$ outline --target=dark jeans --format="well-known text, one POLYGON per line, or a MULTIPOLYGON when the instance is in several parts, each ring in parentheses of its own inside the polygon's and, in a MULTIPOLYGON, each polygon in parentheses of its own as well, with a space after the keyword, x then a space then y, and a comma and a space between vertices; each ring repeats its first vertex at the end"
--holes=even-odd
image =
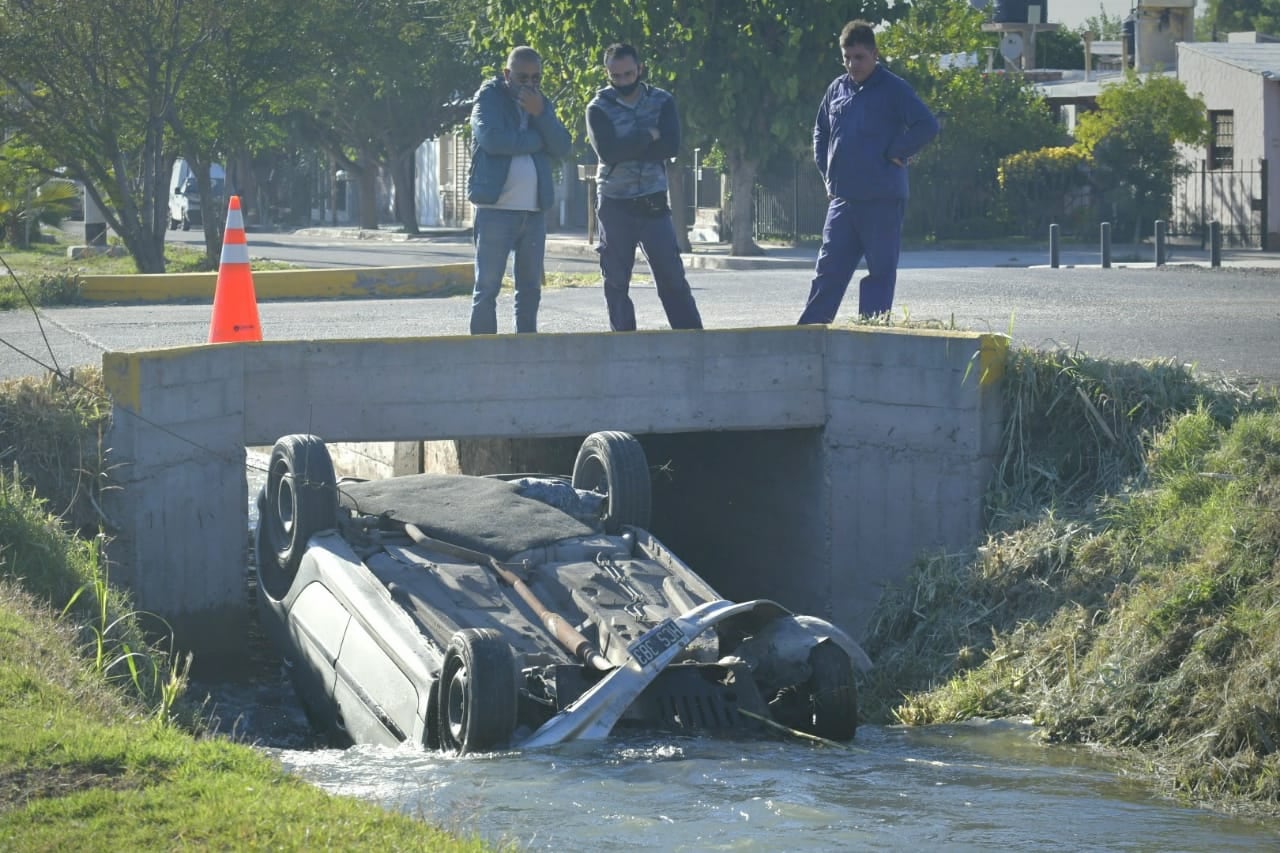
POLYGON ((627 201, 601 196, 598 205, 599 240, 598 248, 611 329, 615 331, 636 330, 635 310, 629 292, 637 245, 644 252, 670 325, 674 329, 699 329, 703 327, 699 312, 686 277, 670 213, 655 215, 637 212, 627 201))
POLYGON ((815 266, 815 273, 807 303, 798 324, 825 324, 833 321, 858 264, 865 255, 868 274, 861 279, 859 293, 859 316, 866 317, 888 312, 892 308, 900 250, 901 232, 905 202, 899 199, 849 201, 835 198, 830 203, 823 233, 823 240, 815 266))
POLYGON ((537 331, 537 318, 544 267, 546 228, 544 213, 536 211, 517 211, 479 207, 475 211, 473 229, 475 248, 475 279, 470 327, 471 334, 493 334, 497 332, 496 303, 509 257, 514 251, 514 325, 516 333, 532 333, 537 331))

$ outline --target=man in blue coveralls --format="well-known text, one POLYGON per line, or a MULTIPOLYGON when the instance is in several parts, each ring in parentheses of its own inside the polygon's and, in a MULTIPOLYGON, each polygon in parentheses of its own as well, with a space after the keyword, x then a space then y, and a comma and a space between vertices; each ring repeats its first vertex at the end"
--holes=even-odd
POLYGON ((871 317, 891 311, 900 249, 902 223, 908 191, 907 164, 938 132, 938 121, 905 81, 879 64, 874 30, 867 21, 857 20, 847 23, 839 37, 846 72, 830 84, 820 106, 814 126, 814 157, 826 184, 829 206, 809 297, 798 324, 822 324, 832 322, 859 262, 866 257, 867 275, 860 281, 859 316, 871 317))

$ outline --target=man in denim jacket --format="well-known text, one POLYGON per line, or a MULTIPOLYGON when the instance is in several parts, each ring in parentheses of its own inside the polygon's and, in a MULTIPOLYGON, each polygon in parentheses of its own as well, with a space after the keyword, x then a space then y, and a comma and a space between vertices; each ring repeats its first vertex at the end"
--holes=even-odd
POLYGON ((820 106, 814 129, 814 157, 827 188, 829 206, 809 298, 798 323, 804 324, 832 322, 859 262, 865 255, 868 274, 860 281, 859 316, 870 317, 888 313, 892 307, 901 239, 901 229, 908 191, 907 164, 938 133, 938 121, 906 82, 879 64, 874 30, 866 21, 856 20, 845 25, 839 39, 847 72, 831 83, 820 106))
POLYGON ((673 97, 668 92, 640 81, 643 69, 634 46, 614 43, 605 50, 604 63, 612 86, 600 89, 587 107, 588 138, 599 159, 597 174, 599 239, 598 249, 611 330, 620 331, 636 330, 636 316, 629 292, 637 245, 644 251, 671 328, 678 329, 702 329, 702 321, 685 274, 667 199, 666 161, 679 153, 680 125, 673 97))
POLYGON ((540 92, 541 58, 531 47, 523 46, 512 49, 502 75, 484 83, 476 93, 470 120, 473 136, 471 169, 468 178, 468 198, 476 208, 473 224, 475 250, 475 279, 470 327, 471 334, 496 334, 496 303, 508 259, 514 250, 514 323, 516 333, 535 333, 544 265, 546 230, 545 212, 553 206, 555 193, 551 163, 569 155, 571 136, 556 114, 553 103, 540 92))

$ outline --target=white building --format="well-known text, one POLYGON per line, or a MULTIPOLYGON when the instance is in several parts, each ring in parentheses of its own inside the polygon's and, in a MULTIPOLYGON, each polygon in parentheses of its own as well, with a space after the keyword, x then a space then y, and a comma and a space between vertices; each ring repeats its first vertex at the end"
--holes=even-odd
POLYGON ((1189 93, 1201 97, 1206 105, 1212 134, 1205 148, 1183 147, 1184 157, 1204 173, 1205 198, 1182 198, 1183 204, 1212 206, 1218 202, 1229 204, 1229 217, 1218 216, 1225 226, 1229 220, 1266 239, 1253 241, 1268 249, 1280 249, 1280 223, 1276 199, 1280 196, 1280 173, 1273 167, 1280 152, 1280 41, 1249 32, 1229 35, 1229 42, 1195 42, 1178 44, 1177 73, 1189 93))

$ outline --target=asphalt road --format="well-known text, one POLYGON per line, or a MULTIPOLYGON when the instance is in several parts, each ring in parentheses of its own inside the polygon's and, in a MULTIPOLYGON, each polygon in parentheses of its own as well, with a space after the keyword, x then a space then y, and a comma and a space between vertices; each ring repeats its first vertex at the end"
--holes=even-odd
MULTIPOLYGON (((1280 386, 1280 268, 1216 268, 1176 266, 1119 269, 903 266, 894 307, 914 321, 1011 334, 1015 344, 1041 348, 1066 347, 1094 356, 1122 359, 1164 358, 1195 365, 1201 374, 1280 386)), ((211 305, 203 304, 66 307, 0 313, 0 378, 42 374, 48 368, 100 363, 103 351, 199 344, 207 339, 211 305)), ((469 297, 260 302, 261 322, 267 339, 435 336, 465 333, 468 326, 469 297)), ((688 273, 706 325, 711 328, 789 325, 797 318, 812 277, 807 269, 693 271, 688 273)), ((325 266, 434 264, 470 257, 470 244, 461 236, 402 242, 328 240, 287 235, 250 235, 251 255, 325 266)), ((608 330, 602 292, 598 286, 548 289, 541 300, 540 332, 555 333, 608 330)), ((652 284, 632 287, 640 328, 666 328, 665 318, 652 284)), ((550 268, 584 272, 597 269, 590 255, 550 259, 550 268)), ((505 293, 499 304, 500 330, 510 328, 511 297, 505 293)), ((846 298, 842 318, 856 308, 856 282, 846 298)))

